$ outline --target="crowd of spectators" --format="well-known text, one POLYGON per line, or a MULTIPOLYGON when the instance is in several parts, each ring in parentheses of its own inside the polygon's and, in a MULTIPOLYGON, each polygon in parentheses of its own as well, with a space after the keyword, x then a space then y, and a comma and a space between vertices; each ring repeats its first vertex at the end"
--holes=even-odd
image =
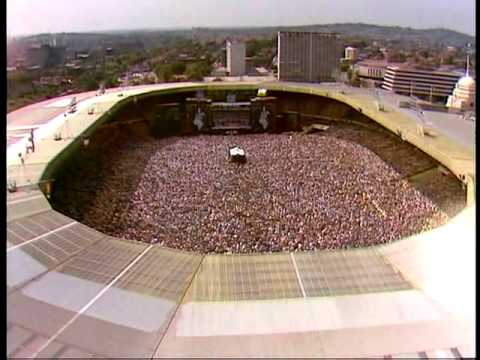
MULTIPOLYGON (((253 135, 174 137, 159 139, 122 141, 122 146, 104 149, 102 166, 92 166, 91 173, 97 169, 96 179, 102 179, 90 194, 88 206, 83 207, 79 220, 109 235, 163 245, 174 248, 201 252, 236 253, 291 251, 361 247, 389 242, 434 227, 447 221, 447 215, 420 192, 413 187, 393 168, 364 146, 328 135, 286 133, 278 135, 260 134, 253 135), (247 157, 246 164, 230 163, 227 158, 228 146, 238 146, 245 150, 247 157), (109 158, 116 159, 108 163, 104 162, 109 158)), ((83 174, 81 181, 86 182, 92 174, 83 174)))
POLYGON ((382 129, 378 126, 370 126, 370 130, 351 124, 337 124, 329 129, 329 136, 333 136, 348 141, 360 144, 377 154, 397 172, 403 176, 408 177, 432 168, 438 166, 437 162, 417 148, 407 142, 402 141, 395 135, 384 129, 382 129))

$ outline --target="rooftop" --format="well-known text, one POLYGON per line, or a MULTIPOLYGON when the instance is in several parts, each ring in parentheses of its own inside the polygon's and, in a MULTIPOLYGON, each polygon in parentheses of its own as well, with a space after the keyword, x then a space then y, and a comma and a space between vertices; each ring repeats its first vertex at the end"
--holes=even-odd
POLYGON ((412 65, 407 63, 402 63, 404 64, 388 65, 388 69, 404 71, 409 71, 418 73, 431 74, 439 75, 458 76, 458 77, 463 75, 465 71, 455 70, 447 70, 444 68, 439 68, 430 70, 426 70, 418 69, 413 66, 412 65))
POLYGON ((356 65, 370 66, 375 67, 388 67, 386 66, 395 67, 401 67, 403 63, 399 63, 389 62, 386 60, 385 60, 366 59, 356 63, 356 65))

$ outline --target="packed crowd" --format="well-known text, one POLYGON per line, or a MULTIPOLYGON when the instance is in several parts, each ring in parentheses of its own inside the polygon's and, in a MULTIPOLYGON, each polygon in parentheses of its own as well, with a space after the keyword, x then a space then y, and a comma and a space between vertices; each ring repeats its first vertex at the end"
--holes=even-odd
POLYGON ((443 173, 437 169, 434 169, 410 178, 410 183, 423 194, 433 201, 450 217, 454 217, 465 208, 466 200, 466 190, 459 181, 456 180, 452 174, 447 173, 443 173))
POLYGON ((367 130, 358 126, 347 124, 338 125, 329 129, 329 136, 333 136, 348 141, 360 144, 377 154, 397 172, 401 175, 407 177, 437 166, 438 164, 435 160, 428 156, 420 150, 407 142, 400 141, 398 137, 384 129, 383 130, 377 125, 368 125, 373 130, 367 130))
MULTIPOLYGON (((259 134, 255 135, 178 137, 156 140, 143 140, 130 143, 124 142, 122 147, 106 151, 101 156, 117 158, 102 172, 105 176, 90 199, 88 207, 83 208, 79 220, 108 234, 129 239, 162 244, 169 247, 200 252, 238 253, 309 250, 360 247, 389 242, 439 225, 447 221, 447 215, 406 181, 400 174, 371 151, 360 145, 333 137, 292 133, 277 135, 259 134), (246 150, 247 164, 230 163, 227 158, 227 149, 235 144, 246 150)), ((84 175, 82 181, 86 180, 91 175, 84 175)))

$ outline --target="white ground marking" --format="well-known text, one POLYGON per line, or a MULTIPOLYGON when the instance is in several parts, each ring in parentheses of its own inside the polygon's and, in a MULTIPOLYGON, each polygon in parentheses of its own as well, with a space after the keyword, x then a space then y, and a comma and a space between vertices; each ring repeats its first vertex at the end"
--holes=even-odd
POLYGON ((290 253, 290 255, 295 271, 300 288, 304 298, 306 298, 306 294, 304 288, 303 283, 301 279, 297 265, 293 253, 290 253))
POLYGON ((24 198, 8 202, 7 201, 7 206, 23 202, 37 199, 44 198, 44 195, 37 195, 33 197, 24 198))
POLYGON ((122 271, 107 285, 91 300, 77 313, 65 324, 51 337, 35 352, 33 353, 31 357, 34 358, 40 353, 52 342, 64 331, 79 317, 84 313, 109 289, 134 265, 154 246, 150 245, 139 255, 122 271))
POLYGON ((69 227, 77 223, 78 222, 74 221, 70 223, 53 230, 38 236, 34 238, 17 245, 11 247, 7 249, 7 252, 9 252, 32 242, 40 239, 52 234, 69 227))

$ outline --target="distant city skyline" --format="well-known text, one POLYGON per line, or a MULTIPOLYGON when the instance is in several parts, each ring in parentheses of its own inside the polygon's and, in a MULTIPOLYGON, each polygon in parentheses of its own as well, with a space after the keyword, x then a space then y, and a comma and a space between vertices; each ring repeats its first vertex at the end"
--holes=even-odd
POLYGON ((167 0, 79 0, 74 3, 66 0, 49 0, 47 5, 46 1, 24 0, 7 0, 7 36, 13 36, 43 33, 149 29, 207 27, 285 26, 340 23, 365 23, 379 25, 410 27, 418 29, 435 28, 444 28, 475 36, 475 0, 458 0, 454 2, 450 0, 405 0, 397 2, 378 0, 295 0, 167 0))

